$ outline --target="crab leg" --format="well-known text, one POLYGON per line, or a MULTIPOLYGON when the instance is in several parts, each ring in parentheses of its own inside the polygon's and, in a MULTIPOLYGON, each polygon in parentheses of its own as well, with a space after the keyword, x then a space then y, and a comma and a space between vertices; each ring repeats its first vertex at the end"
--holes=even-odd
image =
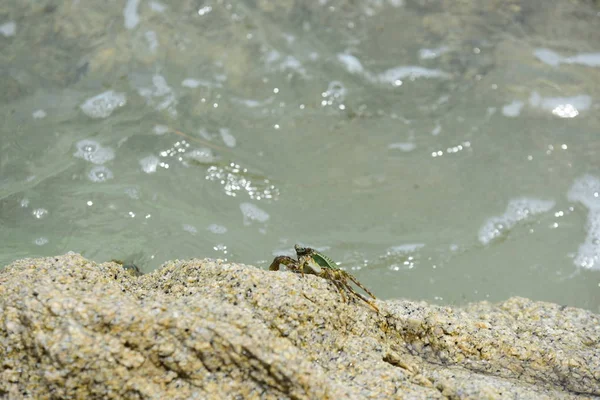
POLYGON ((331 280, 331 281, 337 289, 339 292, 342 298, 343 303, 344 302, 347 302, 346 295, 345 297, 344 290, 344 285, 341 283, 335 280, 331 280))
POLYGON ((300 266, 298 265, 297 261, 290 257, 286 256, 279 256, 274 259, 269 268, 269 270, 274 271, 279 271, 280 267, 281 264, 285 265, 287 268, 295 272, 300 272, 301 270, 300 266))
POLYGON ((345 287, 352 293, 368 304, 378 313, 380 312, 378 308, 375 304, 365 297, 359 293, 354 290, 350 285, 346 285, 345 287))
POLYGON ((376 298, 374 294, 359 282, 354 276, 349 273, 345 271, 343 271, 342 274, 346 276, 349 279, 355 284, 367 293, 374 299, 376 298))

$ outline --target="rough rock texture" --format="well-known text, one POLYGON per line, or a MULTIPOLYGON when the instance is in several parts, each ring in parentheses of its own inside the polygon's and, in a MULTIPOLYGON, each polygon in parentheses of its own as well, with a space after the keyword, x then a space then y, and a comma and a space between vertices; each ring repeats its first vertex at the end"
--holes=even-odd
POLYGON ((74 253, 54 258, 20 260, 0 271, 0 398, 74 398, 97 399, 279 398, 360 399, 365 398, 450 399, 549 399, 594 398, 600 395, 600 317, 587 311, 517 298, 499 304, 479 303, 460 309, 406 301, 377 301, 380 314, 356 298, 345 304, 333 286, 319 277, 261 270, 253 267, 210 260, 173 261, 153 273, 136 278, 115 263, 95 264, 74 253))

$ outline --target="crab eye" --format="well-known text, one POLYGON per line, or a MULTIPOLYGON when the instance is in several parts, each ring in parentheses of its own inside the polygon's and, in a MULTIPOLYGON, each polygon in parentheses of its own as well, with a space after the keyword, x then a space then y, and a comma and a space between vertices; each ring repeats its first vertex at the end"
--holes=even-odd
POLYGON ((307 248, 302 247, 296 244, 294 247, 297 254, 303 254, 307 253, 307 248))

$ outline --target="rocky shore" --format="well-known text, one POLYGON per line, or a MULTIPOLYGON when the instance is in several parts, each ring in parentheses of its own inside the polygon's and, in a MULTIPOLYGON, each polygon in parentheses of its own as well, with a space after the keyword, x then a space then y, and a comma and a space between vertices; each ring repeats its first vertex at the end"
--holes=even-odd
POLYGON ((315 276, 302 276, 288 272, 269 272, 255 267, 212 260, 171 261, 155 272, 137 277, 115 263, 96 264, 74 253, 58 257, 20 260, 0 270, 0 398, 165 399, 213 398, 368 399, 563 399, 600 398, 600 316, 588 311, 514 297, 500 304, 476 303, 457 309, 404 300, 376 301, 380 314, 356 298, 344 303, 333 285, 315 276))

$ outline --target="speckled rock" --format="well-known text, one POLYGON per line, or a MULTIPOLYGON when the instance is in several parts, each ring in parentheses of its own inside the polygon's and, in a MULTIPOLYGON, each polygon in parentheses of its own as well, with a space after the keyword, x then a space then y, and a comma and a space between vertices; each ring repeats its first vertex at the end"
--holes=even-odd
POLYGON ((459 309, 406 301, 377 301, 380 314, 359 300, 343 303, 334 287, 319 277, 266 271, 254 267, 211 260, 171 261, 151 274, 135 277, 115 263, 96 264, 75 253, 59 257, 18 261, 0 271, 0 398, 167 399, 209 398, 374 399, 402 398, 413 399, 550 399, 595 398, 600 395, 600 317, 588 311, 515 298, 500 304, 478 303, 459 309))

